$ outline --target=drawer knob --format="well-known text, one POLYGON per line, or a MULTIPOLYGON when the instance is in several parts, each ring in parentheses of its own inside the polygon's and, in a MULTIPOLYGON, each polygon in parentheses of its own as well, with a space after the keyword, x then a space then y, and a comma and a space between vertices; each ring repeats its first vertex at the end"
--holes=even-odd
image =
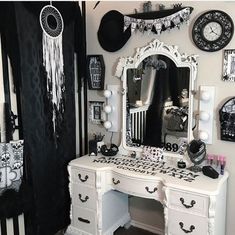
POLYGON ((82 195, 80 193, 79 196, 80 201, 84 203, 85 202, 90 198, 87 196, 83 199, 82 200, 82 195))
POLYGON ((86 219, 79 217, 78 216, 78 220, 81 222, 85 223, 90 224, 90 221, 86 219))
POLYGON ((114 184, 116 185, 120 183, 120 180, 115 180, 115 178, 112 178, 113 185, 114 184))
POLYGON ((81 175, 82 174, 78 174, 79 180, 82 182, 86 182, 88 179, 89 178, 88 175, 85 175, 85 176, 84 180, 81 175))
POLYGON ((147 192, 151 194, 157 191, 157 187, 153 187, 155 188, 153 190, 149 190, 149 187, 147 185, 145 188, 147 192))
POLYGON ((182 198, 180 198, 180 200, 183 206, 188 209, 189 208, 191 208, 197 203, 193 200, 192 199, 190 205, 188 205, 184 203, 184 199, 182 198))
POLYGON ((195 226, 193 225, 191 225, 189 230, 187 230, 183 228, 184 226, 183 222, 181 222, 179 223, 181 230, 182 228, 182 232, 183 231, 186 233, 192 233, 195 228, 195 226))

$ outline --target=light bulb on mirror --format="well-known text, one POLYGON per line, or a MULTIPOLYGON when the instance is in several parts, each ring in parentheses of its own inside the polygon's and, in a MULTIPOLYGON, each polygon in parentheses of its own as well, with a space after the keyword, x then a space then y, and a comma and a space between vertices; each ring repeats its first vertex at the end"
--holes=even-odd
POLYGON ((110 105, 106 105, 104 108, 104 112, 108 114, 112 112, 112 107, 110 105))
POLYGON ((108 129, 112 127, 112 123, 109 121, 105 121, 103 125, 106 129, 108 129))
POLYGON ((207 91, 201 91, 201 92, 200 96, 201 100, 205 101, 209 101, 210 99, 210 93, 207 91))
POLYGON ((203 141, 207 141, 209 138, 209 134, 205 131, 199 131, 199 139, 203 141))
POLYGON ((109 90, 105 90, 104 93, 103 93, 105 98, 109 98, 112 94, 113 93, 109 90))
POLYGON ((199 117, 201 121, 208 121, 210 118, 210 114, 208 112, 204 111, 200 111, 199 117))

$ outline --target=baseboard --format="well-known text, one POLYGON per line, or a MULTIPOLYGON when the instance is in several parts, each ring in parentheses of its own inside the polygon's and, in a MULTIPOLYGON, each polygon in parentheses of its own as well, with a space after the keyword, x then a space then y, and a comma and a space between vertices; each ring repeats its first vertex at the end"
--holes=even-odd
POLYGON ((130 223, 132 226, 140 228, 153 233, 156 234, 160 235, 164 235, 164 230, 161 229, 151 225, 148 225, 144 223, 138 222, 140 221, 131 220, 131 223, 130 223))

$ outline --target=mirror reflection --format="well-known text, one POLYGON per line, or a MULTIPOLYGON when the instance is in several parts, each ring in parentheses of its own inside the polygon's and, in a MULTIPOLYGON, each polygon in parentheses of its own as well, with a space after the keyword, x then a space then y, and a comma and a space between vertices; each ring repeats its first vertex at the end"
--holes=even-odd
POLYGON ((187 142, 188 128, 189 93, 190 77, 190 71, 189 67, 177 67, 175 63, 169 58, 163 55, 151 55, 143 60, 139 65, 138 68, 127 70, 127 119, 126 128, 127 138, 126 140, 127 146, 139 146, 144 145, 158 147, 164 147, 166 151, 177 152, 179 149, 179 145, 183 142, 187 142))

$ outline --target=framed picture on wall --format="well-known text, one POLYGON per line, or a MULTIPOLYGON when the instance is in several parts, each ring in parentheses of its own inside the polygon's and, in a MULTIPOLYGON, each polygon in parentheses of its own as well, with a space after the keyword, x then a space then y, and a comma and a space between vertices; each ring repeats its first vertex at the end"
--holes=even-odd
POLYGON ((224 50, 224 56, 223 73, 223 80, 226 81, 235 81, 235 49, 227 49, 229 50, 224 50))
POLYGON ((105 67, 103 57, 102 55, 88 55, 87 58, 87 72, 88 84, 88 88, 91 90, 103 90, 104 88, 105 69, 105 67))
POLYGON ((102 118, 102 114, 104 103, 105 102, 97 101, 89 101, 89 118, 91 122, 91 123, 96 124, 101 124, 102 118))

